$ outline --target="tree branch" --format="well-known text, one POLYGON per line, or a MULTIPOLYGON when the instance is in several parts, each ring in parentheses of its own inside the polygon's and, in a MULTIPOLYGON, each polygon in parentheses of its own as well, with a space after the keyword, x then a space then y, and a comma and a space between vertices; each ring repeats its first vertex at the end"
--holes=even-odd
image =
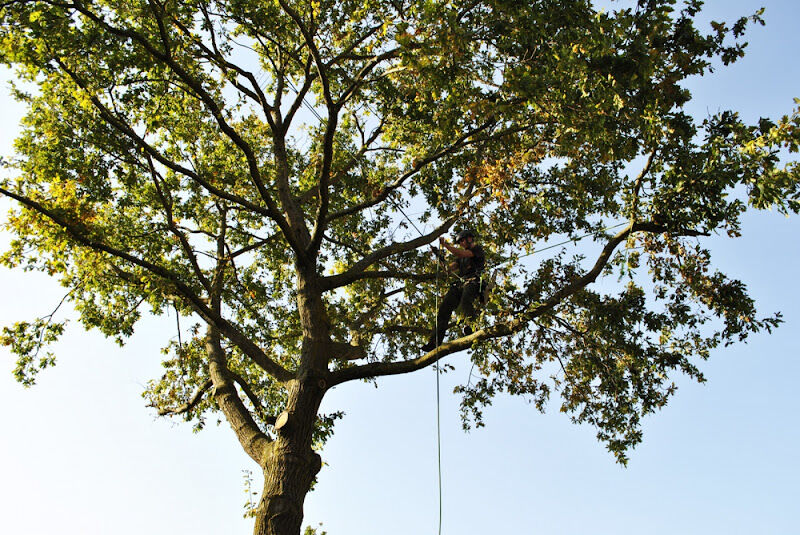
POLYGON ((179 230, 174 220, 172 206, 172 199, 168 192, 163 191, 160 182, 159 177, 151 158, 148 154, 147 159, 152 179, 158 196, 164 210, 168 228, 178 239, 184 253, 189 261, 196 276, 207 292, 211 290, 211 286, 205 275, 200 267, 196 257, 184 233, 179 230))
POLYGON ((4 188, 0 186, 0 192, 48 218, 67 233, 77 243, 93 250, 103 252, 138 266, 168 282, 209 325, 213 325, 250 358, 278 380, 284 382, 292 379, 294 375, 271 359, 245 335, 218 313, 211 309, 200 296, 195 293, 178 275, 163 267, 110 246, 87 235, 88 229, 67 221, 52 210, 33 200, 4 188))
POLYGON ((277 234, 273 234, 265 238, 259 240, 254 243, 250 244, 230 253, 229 256, 232 260, 233 259, 241 255, 259 248, 265 245, 269 244, 277 239, 279 235, 277 234))
MULTIPOLYGON (((369 150, 370 145, 375 142, 382 132, 386 122, 386 118, 381 118, 379 123, 366 139, 362 137, 362 146, 354 153, 350 154, 350 158, 340 170, 339 168, 329 181, 329 186, 336 185, 341 179, 345 175, 353 169, 359 161, 362 156, 369 150)), ((318 192, 318 188, 310 188, 296 196, 297 202, 303 203, 308 202, 315 197, 318 192)))
POLYGON ((284 233, 288 242, 299 256, 304 254, 304 248, 287 221, 283 217, 278 207, 263 183, 256 156, 251 146, 241 136, 225 119, 222 109, 215 99, 205 90, 201 82, 190 74, 170 56, 161 52, 151 44, 149 40, 135 31, 125 28, 119 28, 106 22, 103 17, 86 8, 81 2, 69 5, 113 35, 129 39, 139 44, 156 60, 166 65, 192 89, 197 97, 207 108, 215 120, 221 131, 242 151, 248 164, 249 174, 252 181, 267 207, 268 216, 275 221, 284 233))
MULTIPOLYGON (((344 283, 340 281, 335 281, 336 287, 344 286, 351 283, 359 280, 390 279, 394 279, 407 281, 411 280, 421 282, 436 280, 436 273, 423 273, 421 274, 396 270, 370 270, 349 275, 344 283)), ((338 276, 326 277, 332 279, 338 276)))
MULTIPOLYGON (((267 120, 270 121, 270 113, 274 109, 267 101, 265 96, 252 72, 246 70, 226 59, 218 48, 214 34, 214 28, 211 19, 205 6, 201 4, 200 7, 206 22, 209 27, 209 31, 212 41, 212 48, 210 48, 201 41, 181 22, 175 16, 171 17, 172 23, 182 31, 185 36, 193 40, 205 57, 215 63, 224 72, 230 69, 247 79, 250 83, 253 89, 249 89, 235 80, 231 80, 232 84, 244 94, 262 107, 267 120)), ((274 123, 269 125, 274 127, 274 123)))
POLYGON ((370 307, 351 322, 349 326, 350 331, 356 331, 362 327, 367 320, 375 316, 375 315, 386 302, 387 299, 392 296, 402 292, 406 288, 402 287, 387 292, 383 291, 377 298, 373 306, 370 307))
POLYGON ((228 373, 235 383, 240 386, 263 421, 270 425, 274 425, 276 418, 277 417, 268 415, 265 408, 250 386, 244 378, 232 370, 228 369, 228 373))
POLYGON ((456 215, 449 218, 440 226, 430 233, 406 242, 396 242, 370 253, 341 274, 320 278, 320 286, 323 291, 327 291, 344 286, 358 280, 365 278, 388 278, 377 274, 390 272, 366 272, 368 275, 363 275, 368 267, 381 260, 393 255, 413 250, 431 243, 439 237, 446 233, 459 217, 456 215))
POLYGON ((420 172, 426 166, 437 161, 441 158, 451 154, 461 148, 477 143, 480 140, 468 141, 469 138, 492 127, 496 123, 493 119, 484 123, 480 126, 464 134, 451 144, 444 148, 414 163, 410 169, 401 175, 393 182, 387 186, 377 195, 371 199, 331 214, 327 218, 328 224, 332 221, 364 210, 371 207, 379 204, 387 199, 391 193, 401 187, 406 180, 420 172))
POLYGON ((368 332, 375 334, 386 334, 409 333, 421 334, 426 336, 430 335, 431 331, 429 327, 406 325, 397 325, 394 324, 390 325, 385 325, 368 332))
POLYGON ((160 416, 185 414, 195 408, 202 400, 205 394, 212 387, 212 380, 209 378, 206 382, 199 386, 192 396, 187 402, 180 406, 172 409, 168 408, 160 408, 152 406, 157 409, 160 416))
POLYGON ((311 57, 309 56, 308 60, 305 64, 304 69, 304 75, 303 84, 299 89, 293 87, 297 94, 289 109, 283 119, 282 126, 284 135, 288 130, 295 115, 304 102, 305 97, 309 90, 315 78, 315 76, 310 73, 311 65, 311 57))
MULTIPOLYGON (((512 320, 481 329, 473 333, 442 344, 435 349, 417 358, 403 361, 371 363, 331 372, 329 383, 330 387, 353 380, 408 373, 427 367, 446 356, 469 348, 478 342, 508 336, 521 330, 532 320, 550 311, 565 299, 594 282, 610 259, 616 247, 626 239, 630 232, 643 232, 661 233, 669 231, 666 227, 649 222, 628 225, 628 226, 608 241, 591 270, 564 287, 542 303, 512 320)), ((687 236, 708 235, 692 230, 686 230, 677 234, 687 236)))
POLYGON ((378 55, 373 56, 372 60, 361 68, 352 81, 349 87, 343 92, 338 101, 340 106, 345 104, 348 100, 360 87, 366 76, 381 63, 384 61, 396 58, 400 47, 390 50, 378 55))
POLYGON ((271 440, 258 426, 236 392, 230 371, 227 366, 227 358, 221 346, 218 333, 215 329, 209 327, 206 345, 206 349, 209 357, 209 370, 214 386, 214 394, 220 407, 245 451, 253 460, 262 465, 264 457, 271 440))
POLYGON ((71 77, 76 84, 88 94, 92 103, 99 112, 102 119, 113 128, 125 135, 152 157, 166 167, 195 181, 212 194, 237 204, 251 211, 271 218, 271 211, 252 203, 244 198, 215 187, 195 172, 168 159, 136 133, 133 128, 106 107, 88 88, 83 80, 63 63, 60 59, 56 58, 56 60, 64 71, 71 77))
POLYGON ((356 39, 336 56, 329 61, 327 65, 334 65, 343 59, 349 57, 352 52, 361 44, 376 33, 379 30, 383 27, 383 24, 378 24, 369 29, 360 37, 356 39))
MULTIPOLYGON (((314 60, 318 72, 323 90, 323 95, 327 106, 331 109, 335 107, 330 90, 330 84, 327 75, 326 66, 322 60, 319 50, 314 42, 313 35, 306 27, 298 13, 284 0, 278 0, 279 4, 284 11, 295 23, 303 36, 305 42, 314 60)), ((314 9, 312 4, 311 9, 314 9)))

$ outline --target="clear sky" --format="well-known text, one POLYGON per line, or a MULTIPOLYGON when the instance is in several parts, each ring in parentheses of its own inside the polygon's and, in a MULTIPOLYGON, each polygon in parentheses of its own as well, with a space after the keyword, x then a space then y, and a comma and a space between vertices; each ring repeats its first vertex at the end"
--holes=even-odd
MULTIPOLYGON (((597 534, 798 534, 800 407, 796 393, 800 367, 797 334, 800 330, 800 291, 797 286, 797 267, 800 256, 800 218, 788 219, 772 211, 746 215, 741 240, 712 239, 716 265, 747 283, 763 314, 781 310, 786 322, 772 335, 755 335, 748 344, 718 350, 702 368, 709 380, 705 386, 679 380, 680 389, 667 408, 644 422, 644 443, 632 453, 629 468, 621 468, 595 439, 593 428, 573 426, 553 401, 549 414, 541 415, 521 399, 499 398, 486 413, 486 428, 463 434, 452 387, 467 377, 466 354, 448 358, 457 370, 442 377, 443 534, 468 535, 490 533, 597 534)), ((8 535, 160 535, 250 533, 252 521, 241 518, 245 501, 243 470, 257 470, 224 423, 193 435, 189 426, 155 418, 140 395, 147 380, 160 374, 160 347, 175 334, 174 316, 143 320, 127 347, 119 348, 98 334, 72 329, 57 347, 58 367, 44 372, 34 388, 26 390, 12 380, 13 358, 0 348, 0 526, 8 535)), ((431 369, 413 375, 382 379, 378 387, 351 383, 329 393, 323 409, 347 412, 325 450, 318 486, 306 501, 306 523, 322 526, 331 535, 436 533, 438 508, 436 456, 435 376, 431 369)), ((736 65, 690 83, 694 98, 688 110, 699 116, 729 108, 738 109, 747 120, 788 114, 800 92, 798 0, 715 0, 707 3, 708 18, 732 21, 765 5, 767 26, 750 29, 748 55, 736 65)), ((58 285, 40 274, 0 270, 0 325, 49 313, 63 296, 58 285)), ((0 154, 8 156, 21 111, 2 90, 0 154)))

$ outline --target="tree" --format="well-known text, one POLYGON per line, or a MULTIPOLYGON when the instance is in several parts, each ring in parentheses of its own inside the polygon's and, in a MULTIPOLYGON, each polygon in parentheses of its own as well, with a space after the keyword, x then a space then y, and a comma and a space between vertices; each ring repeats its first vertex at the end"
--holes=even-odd
MULTIPOLYGON (((798 150, 798 115, 746 126, 733 111, 697 121, 680 110, 692 96, 680 85, 687 77, 706 73, 717 58, 727 65, 743 55, 742 32, 759 14, 701 33, 693 24, 700 2, 650 1, 604 13, 587 2, 319 2, 151 2, 3 2, 2 55, 37 91, 15 93, 30 108, 14 161, 6 163, 17 176, 2 183, 0 191, 20 204, 8 223, 18 237, 3 258, 6 265, 42 270, 60 279, 83 323, 123 342, 147 308, 156 315, 172 309, 195 322, 191 338, 168 345, 164 376, 148 385, 147 400, 161 415, 179 415, 201 428, 208 413, 222 412, 245 450, 264 471, 265 485, 256 513, 256 533, 299 534, 303 500, 320 468, 319 451, 339 414, 317 414, 324 392, 346 382, 414 372, 468 349, 478 378, 459 388, 466 425, 481 423, 481 408, 501 391, 531 397, 542 410, 553 391, 576 422, 590 422, 620 463, 641 439, 639 419, 663 406, 675 390, 670 376, 681 372, 702 380, 697 364, 714 348, 779 324, 779 317, 759 318, 743 284, 715 270, 701 238, 719 231, 737 237, 740 216, 748 206, 798 212, 797 165, 780 165, 780 149, 798 150), (438 277, 426 247, 453 228, 474 225, 489 250, 498 283, 476 330, 421 356, 418 348, 431 326, 438 277), (531 271, 519 262, 534 243, 588 235, 599 244, 599 255, 571 258, 556 254, 531 271), (403 210, 412 204, 424 210, 419 220, 433 230, 417 232, 403 210), (598 276, 616 274, 616 282, 596 288, 598 276)), ((64 324, 48 316, 6 328, 3 340, 19 357, 16 376, 26 384, 55 360, 42 347, 63 332, 64 324)))

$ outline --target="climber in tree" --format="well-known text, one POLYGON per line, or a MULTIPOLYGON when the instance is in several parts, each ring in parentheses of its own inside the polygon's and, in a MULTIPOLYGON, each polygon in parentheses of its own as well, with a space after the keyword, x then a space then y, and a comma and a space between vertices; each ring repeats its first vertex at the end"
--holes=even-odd
MULTIPOLYGON (((451 244, 443 237, 439 239, 441 245, 456 257, 455 261, 448 265, 448 269, 457 276, 446 293, 437 312, 436 321, 429 341, 421 347, 426 352, 435 349, 443 341, 452 313, 459 308, 466 319, 474 320, 476 313, 474 303, 481 291, 481 277, 485 263, 485 254, 482 247, 475 242, 475 233, 470 230, 463 230, 456 235, 455 241, 456 245, 451 244)), ((471 334, 472 328, 466 323, 464 329, 464 335, 471 334)))

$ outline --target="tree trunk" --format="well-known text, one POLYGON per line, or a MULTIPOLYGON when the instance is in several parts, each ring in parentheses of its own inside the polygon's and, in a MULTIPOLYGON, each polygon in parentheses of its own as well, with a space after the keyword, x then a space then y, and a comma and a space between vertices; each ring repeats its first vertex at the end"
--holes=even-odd
POLYGON ((294 381, 290 389, 289 402, 285 415, 284 424, 277 431, 277 437, 269 447, 263 461, 264 479, 264 488, 261 500, 257 509, 254 535, 299 535, 303 518, 303 505, 305 497, 321 467, 321 457, 311 449, 314 423, 324 390, 318 381, 294 381))
POLYGON ((321 457, 312 450, 313 433, 318 410, 327 387, 324 379, 327 372, 328 359, 332 352, 329 322, 321 292, 318 286, 315 266, 298 264, 297 306, 303 331, 303 345, 296 379, 287 384, 288 394, 286 410, 278 417, 275 425, 276 437, 266 450, 262 465, 264 473, 264 488, 261 500, 257 509, 254 535, 299 535, 303 518, 303 505, 305 497, 321 467, 321 457))

